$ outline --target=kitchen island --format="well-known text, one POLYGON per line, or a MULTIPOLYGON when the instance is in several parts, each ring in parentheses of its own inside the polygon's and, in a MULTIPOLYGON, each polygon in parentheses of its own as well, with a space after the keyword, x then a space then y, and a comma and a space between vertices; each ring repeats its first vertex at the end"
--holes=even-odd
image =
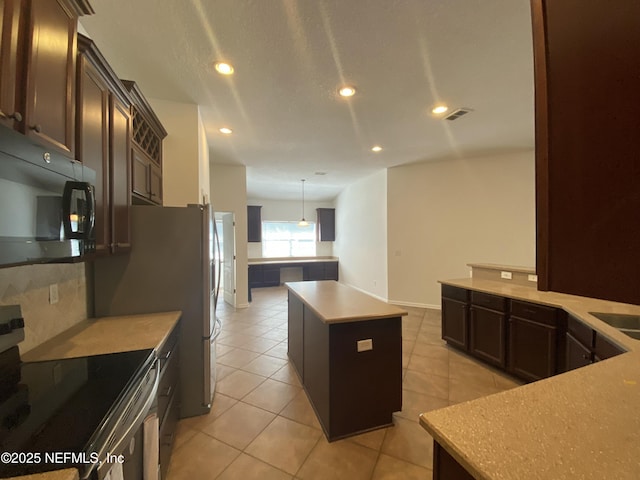
POLYGON ((316 413, 327 439, 331 441, 392 424, 392 413, 402 409, 402 354, 401 317, 408 314, 405 310, 388 304, 352 288, 334 281, 288 282, 288 355, 301 380, 306 393, 316 413))

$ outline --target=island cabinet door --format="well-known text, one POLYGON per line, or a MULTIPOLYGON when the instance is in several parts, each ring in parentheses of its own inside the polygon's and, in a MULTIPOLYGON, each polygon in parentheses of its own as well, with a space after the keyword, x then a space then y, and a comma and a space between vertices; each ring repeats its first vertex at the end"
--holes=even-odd
POLYGON ((303 347, 304 331, 303 327, 304 305, 295 295, 289 292, 288 297, 288 355, 291 362, 299 375, 300 379, 304 381, 303 358, 303 347))
POLYGON ((391 424, 392 420, 392 412, 402 410, 402 352, 401 321, 400 317, 334 324, 330 326, 330 354, 331 408, 330 441, 360 431, 391 424), (358 341, 371 340, 371 350, 358 351, 358 341))

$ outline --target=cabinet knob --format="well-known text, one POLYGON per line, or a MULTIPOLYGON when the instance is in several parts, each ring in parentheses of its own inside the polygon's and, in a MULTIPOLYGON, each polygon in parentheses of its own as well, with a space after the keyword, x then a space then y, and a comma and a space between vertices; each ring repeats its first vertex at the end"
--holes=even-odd
POLYGON ((41 133, 42 132, 42 128, 40 124, 35 124, 37 125, 33 125, 29 126, 29 128, 37 133, 41 133))
POLYGON ((21 122, 23 118, 20 112, 15 112, 14 113, 8 116, 8 118, 12 119, 18 122, 21 122))

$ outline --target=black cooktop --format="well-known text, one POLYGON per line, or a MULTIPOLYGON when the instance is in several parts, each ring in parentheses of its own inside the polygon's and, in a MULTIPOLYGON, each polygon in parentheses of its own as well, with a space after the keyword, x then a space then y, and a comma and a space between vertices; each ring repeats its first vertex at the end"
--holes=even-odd
POLYGON ((17 346, 0 354, 0 457, 0 478, 34 473, 70 467, 83 462, 82 454, 91 455, 89 442, 95 432, 103 428, 110 414, 121 401, 138 371, 153 360, 153 350, 143 350, 42 362, 20 363, 17 346))

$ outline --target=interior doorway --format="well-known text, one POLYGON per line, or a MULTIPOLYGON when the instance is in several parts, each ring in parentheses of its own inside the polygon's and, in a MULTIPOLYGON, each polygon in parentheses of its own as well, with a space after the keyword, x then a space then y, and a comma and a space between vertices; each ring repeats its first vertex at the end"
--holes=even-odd
POLYGON ((232 212, 215 212, 215 219, 219 242, 219 248, 216 252, 216 257, 219 251, 220 258, 218 259, 220 267, 220 287, 222 291, 224 301, 231 306, 236 307, 236 259, 235 232, 235 214, 232 212))

